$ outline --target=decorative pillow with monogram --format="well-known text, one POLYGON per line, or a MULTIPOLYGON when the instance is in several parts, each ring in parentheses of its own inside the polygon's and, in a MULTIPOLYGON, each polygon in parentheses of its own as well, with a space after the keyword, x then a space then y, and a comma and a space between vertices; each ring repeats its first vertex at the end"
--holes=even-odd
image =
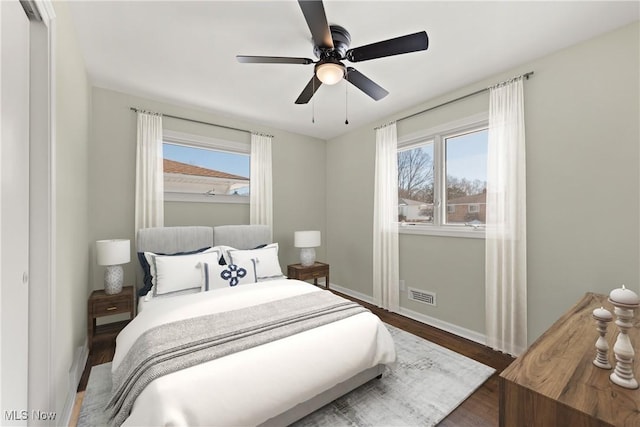
POLYGON ((251 261, 245 263, 222 265, 215 263, 201 263, 200 266, 202 279, 201 281, 202 291, 208 291, 212 289, 217 289, 242 285, 256 283, 255 264, 251 261))

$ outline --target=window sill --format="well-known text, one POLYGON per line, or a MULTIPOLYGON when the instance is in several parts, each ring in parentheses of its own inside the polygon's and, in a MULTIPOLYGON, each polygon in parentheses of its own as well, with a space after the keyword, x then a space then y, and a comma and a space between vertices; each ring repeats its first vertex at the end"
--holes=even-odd
POLYGON ((225 195, 210 195, 195 193, 187 193, 165 192, 164 195, 164 200, 167 202, 185 202, 208 203, 221 203, 244 204, 250 204, 249 196, 225 195))
POLYGON ((461 226, 444 226, 438 227, 438 226, 399 224, 398 228, 399 234, 407 234, 422 235, 446 237, 471 238, 478 239, 485 239, 485 228, 479 228, 475 229, 471 227, 461 226))

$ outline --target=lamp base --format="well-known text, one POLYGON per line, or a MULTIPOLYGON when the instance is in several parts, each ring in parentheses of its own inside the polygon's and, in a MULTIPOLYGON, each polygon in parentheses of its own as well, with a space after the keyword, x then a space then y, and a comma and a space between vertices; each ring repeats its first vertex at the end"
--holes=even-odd
POLYGON ((315 250, 314 248, 302 248, 300 252, 300 262, 302 266, 307 267, 313 265, 315 262, 316 257, 315 250))
POLYGON ((121 292, 123 287, 124 275, 123 267, 120 265, 116 265, 112 266, 106 266, 104 278, 104 289, 106 294, 110 295, 117 294, 121 292))

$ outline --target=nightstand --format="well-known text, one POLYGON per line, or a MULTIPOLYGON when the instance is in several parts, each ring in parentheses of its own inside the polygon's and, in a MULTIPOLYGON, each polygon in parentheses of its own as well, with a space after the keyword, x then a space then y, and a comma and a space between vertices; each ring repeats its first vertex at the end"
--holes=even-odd
POLYGON ((329 275, 330 271, 329 264, 320 262, 316 262, 312 265, 307 267, 297 264, 288 265, 288 277, 292 279, 304 280, 313 279, 316 286, 318 285, 318 277, 326 277, 325 288, 329 289, 330 284, 329 275))
MULTIPOLYGON (((124 286, 122 292, 112 295, 106 294, 104 290, 99 290, 93 291, 88 300, 88 342, 89 350, 91 350, 95 336, 103 332, 113 328, 108 327, 113 324, 102 325, 96 328, 96 318, 101 317, 124 313, 128 313, 133 320, 134 315, 134 293, 133 286, 124 286)), ((121 327, 129 321, 119 322, 117 326, 121 327)))

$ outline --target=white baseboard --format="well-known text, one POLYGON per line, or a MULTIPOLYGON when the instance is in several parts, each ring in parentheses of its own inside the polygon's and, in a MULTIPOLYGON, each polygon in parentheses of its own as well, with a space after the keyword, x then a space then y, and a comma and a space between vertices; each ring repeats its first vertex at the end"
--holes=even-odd
POLYGON ((63 421, 62 425, 70 425, 71 418, 75 402, 78 387, 87 362, 89 353, 88 346, 86 339, 84 345, 77 348, 73 362, 69 372, 69 388, 62 415, 59 419, 63 421))
POLYGON ((401 307, 399 313, 404 316, 437 328, 461 337, 465 338, 483 345, 486 345, 486 336, 480 333, 454 324, 417 312, 401 307))
MULTIPOLYGON (((487 340, 485 335, 481 333, 429 316, 403 307, 400 307, 398 314, 456 335, 465 338, 483 345, 486 345, 487 340)), ((375 305, 371 296, 331 283, 330 288, 349 296, 358 299, 367 303, 375 305)))
POLYGON ((368 295, 357 292, 347 288, 345 288, 334 283, 330 283, 330 289, 331 289, 357 299, 358 299, 367 303, 375 305, 372 297, 368 295))

